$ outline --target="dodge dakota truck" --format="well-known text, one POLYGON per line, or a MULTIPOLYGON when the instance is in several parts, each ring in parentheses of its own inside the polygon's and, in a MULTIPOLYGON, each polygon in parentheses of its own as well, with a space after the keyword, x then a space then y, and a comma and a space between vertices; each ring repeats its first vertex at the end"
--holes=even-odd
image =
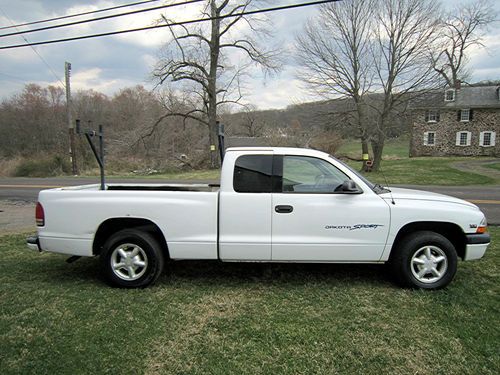
POLYGON ((37 236, 27 238, 28 246, 32 249, 84 257, 99 256, 107 279, 113 285, 123 287, 144 287, 153 283, 161 273, 166 261, 210 259, 231 262, 387 263, 401 285, 414 288, 437 289, 447 286, 456 274, 458 259, 471 260, 482 258, 490 242, 485 215, 474 204, 453 197, 421 191, 384 187, 374 184, 342 162, 323 152, 308 149, 252 147, 248 148, 230 148, 226 152, 221 172, 220 185, 186 184, 106 184, 104 191, 97 185, 58 188, 41 191, 36 209, 37 236))

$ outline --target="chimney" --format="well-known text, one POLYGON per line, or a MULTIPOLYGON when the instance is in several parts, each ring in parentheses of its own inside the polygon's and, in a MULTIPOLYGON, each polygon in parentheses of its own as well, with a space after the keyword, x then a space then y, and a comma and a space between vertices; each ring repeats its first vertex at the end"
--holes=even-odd
POLYGON ((455 88, 456 90, 460 90, 461 88, 461 82, 462 84, 461 80, 457 79, 455 82, 455 88))

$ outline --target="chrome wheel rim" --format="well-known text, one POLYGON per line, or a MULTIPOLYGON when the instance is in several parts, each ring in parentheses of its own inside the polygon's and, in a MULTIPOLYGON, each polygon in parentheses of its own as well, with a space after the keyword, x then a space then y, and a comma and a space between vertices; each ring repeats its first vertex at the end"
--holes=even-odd
POLYGON ((148 264, 148 259, 144 250, 135 244, 125 243, 127 244, 121 244, 114 249, 111 255, 111 268, 114 274, 122 280, 131 281, 139 279, 146 271, 148 264))
POLYGON ((447 257, 443 250, 435 246, 424 246, 416 251, 411 259, 410 265, 413 276, 419 281, 427 284, 434 283, 444 277, 448 266, 447 257))

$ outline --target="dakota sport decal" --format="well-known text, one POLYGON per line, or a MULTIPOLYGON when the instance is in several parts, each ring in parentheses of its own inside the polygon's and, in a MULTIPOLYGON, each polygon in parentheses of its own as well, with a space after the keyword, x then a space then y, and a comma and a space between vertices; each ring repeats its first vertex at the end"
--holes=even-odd
POLYGON ((349 231, 361 229, 375 229, 379 227, 383 227, 385 225, 377 224, 357 224, 352 226, 348 225, 327 225, 326 224, 325 229, 330 230, 330 229, 337 230, 349 230, 349 231))

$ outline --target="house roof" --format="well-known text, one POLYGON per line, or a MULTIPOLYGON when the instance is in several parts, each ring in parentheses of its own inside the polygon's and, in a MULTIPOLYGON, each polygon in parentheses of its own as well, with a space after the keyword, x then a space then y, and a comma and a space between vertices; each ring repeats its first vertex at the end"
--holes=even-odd
POLYGON ((442 90, 435 90, 418 95, 413 98, 411 102, 411 107, 416 109, 437 108, 443 109, 478 108, 500 108, 500 101, 498 95, 499 85, 490 85, 488 86, 463 86, 459 89, 455 89, 455 100, 451 101, 445 101, 445 91, 449 90, 453 90, 453 88, 449 88, 442 90))

